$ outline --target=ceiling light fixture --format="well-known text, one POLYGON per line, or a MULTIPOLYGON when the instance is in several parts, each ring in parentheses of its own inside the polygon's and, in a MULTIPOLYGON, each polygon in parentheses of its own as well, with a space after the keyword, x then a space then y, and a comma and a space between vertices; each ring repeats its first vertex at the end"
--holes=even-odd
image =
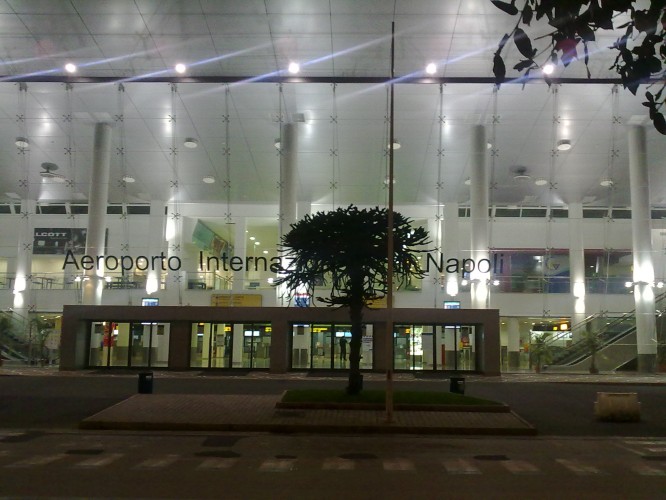
POLYGON ((67 73, 74 73, 77 71, 77 67, 75 64, 71 63, 66 63, 68 64, 65 64, 64 68, 67 73))
POLYGON ((464 182, 464 184, 468 186, 471 185, 471 178, 468 177, 464 182))
POLYGON ((397 150, 401 148, 401 145, 397 139, 394 139, 393 142, 393 150, 397 150))
POLYGON ((425 69, 426 73, 432 75, 436 73, 437 72, 437 68, 436 64, 431 62, 431 63, 428 64, 425 69))
POLYGON ((290 62, 288 66, 288 69, 289 73, 294 74, 296 74, 300 72, 300 66, 298 63, 294 62, 290 62))
POLYGON ((212 176, 207 176, 203 177, 202 181, 207 184, 212 184, 216 182, 214 177, 212 176))
POLYGON ((535 180, 535 185, 539 186, 543 186, 547 184, 549 182, 545 179, 543 178, 539 178, 535 180))
POLYGON ((572 147, 571 141, 568 139, 562 139, 557 142, 557 149, 560 151, 566 151, 571 149, 572 147))
POLYGON ((16 137, 15 141, 15 145, 19 148, 21 149, 25 149, 29 147, 29 141, 27 138, 23 137, 16 137))
POLYGON ((191 149, 196 148, 198 145, 198 140, 194 138, 186 138, 184 142, 184 146, 191 149))
POLYGON ((611 187, 615 184, 614 183, 612 179, 603 179, 600 181, 600 185, 604 187, 611 187))
POLYGON ((133 183, 135 182, 135 178, 131 177, 133 176, 126 175, 122 177, 122 180, 126 183, 133 183))
POLYGON ((488 150, 492 149, 492 143, 488 142, 487 141, 486 147, 488 150))
POLYGON ((547 75, 549 75, 553 73, 555 69, 555 65, 553 63, 549 62, 550 63, 546 63, 542 68, 542 72, 547 75))
POLYGON ((280 150, 281 146, 281 142, 279 138, 278 138, 274 140, 274 145, 276 149, 280 150))
POLYGON ((187 70, 187 68, 185 64, 181 63, 177 63, 174 67, 174 70, 179 74, 184 74, 187 70))

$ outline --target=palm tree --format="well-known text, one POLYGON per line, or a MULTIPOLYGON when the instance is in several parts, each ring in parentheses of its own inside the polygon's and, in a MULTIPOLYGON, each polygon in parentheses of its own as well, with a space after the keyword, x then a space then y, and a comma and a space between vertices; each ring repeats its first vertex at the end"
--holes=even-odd
MULTIPOLYGON (((283 262, 287 262, 275 284, 284 285, 291 292, 305 292, 314 297, 316 285, 330 286, 330 292, 327 297, 316 297, 317 300, 330 306, 347 307, 350 315, 351 329, 349 379, 347 389, 348 394, 358 394, 362 389, 362 377, 360 370, 363 310, 369 302, 385 296, 388 288, 387 259, 388 209, 382 208, 360 209, 353 205, 332 211, 306 215, 303 219, 291 225, 291 230, 282 239, 283 262)), ((415 247, 429 244, 428 232, 422 227, 411 227, 411 220, 394 211, 393 222, 394 258, 394 276, 399 286, 414 278, 422 278, 424 274, 419 265, 418 253, 426 251, 415 247)))

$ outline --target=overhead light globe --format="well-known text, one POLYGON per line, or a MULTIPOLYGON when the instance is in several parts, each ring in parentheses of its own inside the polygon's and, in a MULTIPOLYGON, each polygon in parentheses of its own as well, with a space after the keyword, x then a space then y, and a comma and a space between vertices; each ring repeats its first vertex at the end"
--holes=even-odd
POLYGON ((207 184, 211 184, 215 183, 215 178, 212 176, 207 176, 203 177, 202 181, 207 184))
POLYGON ((292 61, 292 62, 289 63, 288 68, 289 73, 294 74, 296 74, 300 72, 300 65, 297 63, 292 61))
POLYGON ((15 141, 15 145, 19 148, 21 149, 25 149, 29 147, 29 141, 27 138, 23 137, 16 137, 15 141))
POLYGON ((432 75, 436 73, 437 72, 437 68, 436 64, 431 62, 426 66, 425 70, 427 74, 432 75))
POLYGON ((606 178, 608 179, 603 179, 600 181, 600 185, 603 187, 611 187, 615 184, 614 183, 612 179, 606 178))
POLYGON ((74 64, 70 62, 70 63, 65 64, 64 68, 67 73, 75 73, 77 70, 77 66, 74 64))
POLYGON ((464 184, 468 186, 471 185, 471 178, 468 177, 464 182, 464 184))
POLYGON ((188 148, 193 149, 197 147, 198 145, 198 140, 194 138, 186 138, 184 142, 184 146, 188 148))
POLYGON ((281 142, 279 138, 278 138, 274 140, 274 145, 276 149, 280 150, 281 146, 281 142))
POLYGON ((179 74, 184 74, 187 70, 187 68, 185 64, 181 63, 177 63, 174 67, 174 70, 179 74))
POLYGON ((543 186, 547 184, 549 182, 545 179, 543 178, 539 178, 535 180, 535 185, 539 186, 543 186))
POLYGON ((126 183, 133 183, 135 182, 135 178, 131 177, 133 176, 126 175, 122 177, 122 180, 126 183))
MULTIPOLYGON (((392 144, 392 148, 393 150, 397 150, 401 148, 401 145, 397 139, 394 139, 392 144)), ((389 147, 390 149, 390 144, 389 147)))
POLYGON ((562 139, 557 142, 557 149, 560 151, 566 151, 571 149, 572 147, 571 141, 568 139, 562 139))
POLYGON ((549 62, 550 63, 546 63, 542 68, 542 72, 547 75, 549 75, 553 73, 555 69, 555 65, 554 64, 549 62))

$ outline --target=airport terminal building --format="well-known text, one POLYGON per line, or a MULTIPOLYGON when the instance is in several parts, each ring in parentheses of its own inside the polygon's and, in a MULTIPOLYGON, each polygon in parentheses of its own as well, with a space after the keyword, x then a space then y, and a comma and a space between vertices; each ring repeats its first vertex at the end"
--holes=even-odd
POLYGON ((617 31, 597 38, 588 73, 582 56, 545 79, 535 71, 530 80, 494 85, 493 52, 516 21, 485 0, 368 2, 361 4, 337 1, 157 2, 98 3, 75 0, 36 6, 8 2, 0 16, 8 27, 0 38, 0 111, 2 166, 0 197, 0 344, 5 361, 58 363, 61 369, 148 367, 179 370, 344 370, 349 366, 344 347, 351 334, 348 312, 318 305, 317 295, 327 296, 325 277, 314 295, 276 288, 281 238, 302 216, 349 206, 393 208, 429 232, 431 243, 420 250, 425 277, 396 288, 390 313, 380 300, 365 311, 361 367, 365 370, 495 373, 535 369, 534 348, 542 339, 548 346, 548 371, 588 371, 592 352, 601 371, 631 370, 649 373, 660 369, 666 266, 666 139, 654 127, 643 104, 644 85, 634 97, 610 69, 617 31), (592 351, 586 341, 592 333, 599 340, 592 351))

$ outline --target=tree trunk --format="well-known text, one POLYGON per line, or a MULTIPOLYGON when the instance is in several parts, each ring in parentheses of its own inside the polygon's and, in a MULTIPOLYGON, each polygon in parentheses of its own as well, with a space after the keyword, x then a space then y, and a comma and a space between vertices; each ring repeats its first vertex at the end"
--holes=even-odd
POLYGON ((346 389, 347 394, 353 395, 361 393, 363 386, 363 377, 360 371, 361 348, 362 342, 362 331, 363 301, 350 305, 351 335, 349 361, 350 360, 348 385, 346 389))

